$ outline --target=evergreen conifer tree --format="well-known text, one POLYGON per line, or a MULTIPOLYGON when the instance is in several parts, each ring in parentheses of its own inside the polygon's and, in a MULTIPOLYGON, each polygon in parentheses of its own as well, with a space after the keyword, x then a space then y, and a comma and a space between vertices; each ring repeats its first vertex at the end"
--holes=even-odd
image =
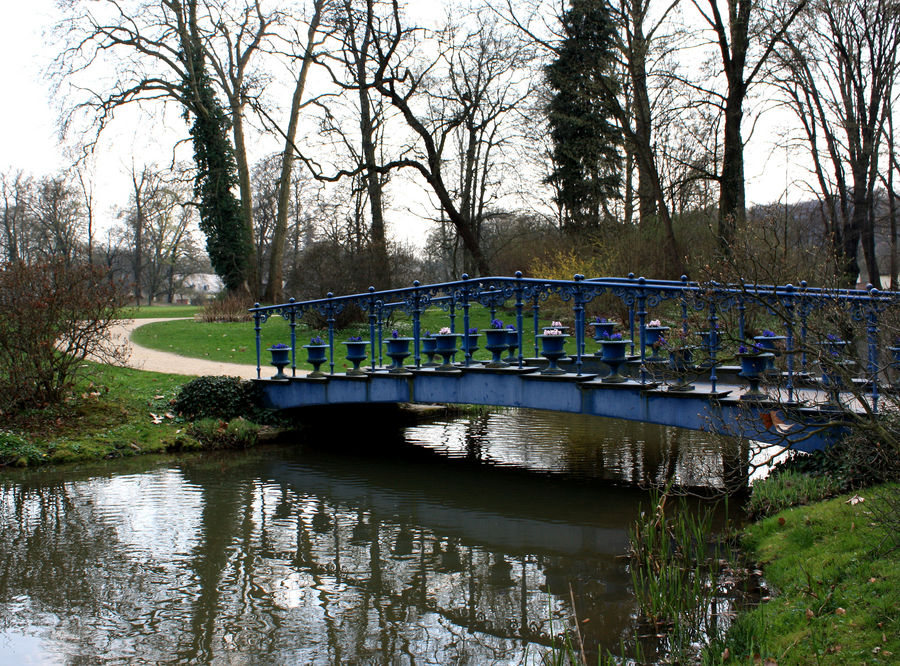
POLYGON ((612 75, 614 26, 605 3, 594 0, 570 0, 570 6, 563 16, 564 39, 554 61, 546 67, 547 81, 554 94, 547 108, 553 146, 552 153, 554 169, 547 179, 557 190, 557 203, 562 209, 565 227, 571 230, 590 229, 599 227, 604 202, 617 195, 620 183, 620 159, 621 131, 612 120, 609 99, 618 89, 616 80, 612 75))

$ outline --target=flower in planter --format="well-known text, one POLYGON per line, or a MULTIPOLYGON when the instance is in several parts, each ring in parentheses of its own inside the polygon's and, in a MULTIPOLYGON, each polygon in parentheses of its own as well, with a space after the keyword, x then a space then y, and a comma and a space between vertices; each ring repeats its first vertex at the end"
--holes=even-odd
POLYGON ((287 345, 283 343, 276 343, 269 348, 272 349, 279 350, 291 348, 287 345))
POLYGON ((472 327, 468 329, 468 335, 474 335, 478 334, 478 328, 476 327, 472 327))
POLYGON ((447 327, 442 327, 439 332, 440 335, 448 335, 452 334, 451 328, 447 327))
POLYGON ((610 335, 609 334, 608 339, 611 341, 620 341, 624 338, 623 337, 621 333, 614 333, 610 335))
POLYGON ((543 335, 552 336, 558 336, 563 335, 562 332, 557 329, 553 328, 543 329, 543 335))
POLYGON ((776 333, 770 330, 766 329, 767 330, 763 330, 762 335, 764 337, 776 337, 776 333))
POLYGON ((423 337, 428 338, 434 337, 433 336, 433 335, 430 331, 426 329, 424 332, 424 333, 423 337))
POLYGON ((348 339, 349 342, 362 342, 362 337, 358 336, 350 336, 348 339))
POLYGON ((323 339, 319 336, 315 336, 310 339, 310 345, 323 345, 324 343, 323 339))
POLYGON ((552 327, 562 327, 562 323, 559 321, 554 321, 550 323, 552 327))
POLYGON ((511 324, 507 326, 507 330, 510 331, 514 332, 517 330, 515 326, 511 324))
POLYGON ((492 329, 501 329, 505 328, 505 326, 504 322, 498 319, 495 318, 491 320, 490 325, 492 329))
POLYGON ((606 317, 595 316, 594 321, 594 323, 598 323, 603 324, 610 323, 610 319, 609 321, 606 317))
POLYGON ((399 338, 400 336, 400 334, 398 330, 397 329, 393 329, 391 332, 391 337, 395 339, 399 338))
POLYGON ((655 319, 650 321, 647 325, 649 327, 661 327, 662 325, 661 321, 659 319, 655 319))

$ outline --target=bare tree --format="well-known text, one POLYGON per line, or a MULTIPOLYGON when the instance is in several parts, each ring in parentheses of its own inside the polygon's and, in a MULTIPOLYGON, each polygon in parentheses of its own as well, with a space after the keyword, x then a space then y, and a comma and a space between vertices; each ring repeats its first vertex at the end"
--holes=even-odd
POLYGON ((846 286, 855 283, 859 270, 857 252, 861 242, 868 271, 868 281, 874 285, 881 285, 875 250, 874 215, 879 152, 884 138, 885 124, 897 75, 897 51, 900 46, 900 14, 895 6, 882 0, 853 0, 846 2, 820 0, 811 4, 794 30, 788 33, 778 54, 778 67, 775 80, 800 121, 810 154, 839 274, 846 286))

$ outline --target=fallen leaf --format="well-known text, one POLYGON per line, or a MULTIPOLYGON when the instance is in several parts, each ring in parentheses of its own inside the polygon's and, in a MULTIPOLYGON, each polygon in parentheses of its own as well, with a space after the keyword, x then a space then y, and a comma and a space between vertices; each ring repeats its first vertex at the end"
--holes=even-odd
POLYGON ((780 526, 786 525, 785 524, 786 522, 784 518, 783 517, 779 517, 778 522, 780 526))
POLYGON ((864 498, 856 494, 846 501, 847 504, 854 505, 861 503, 865 501, 865 498, 864 498))
POLYGON ((843 607, 838 607, 835 611, 836 614, 839 615, 845 615, 846 613, 845 609, 841 608, 843 607))
POLYGON ((776 660, 771 658, 767 658, 764 663, 764 666, 778 666, 777 662, 776 660))
POLYGON ((873 583, 877 582, 877 579, 875 577, 871 577, 868 582, 873 583))
POLYGON ((160 400, 165 398, 165 396, 163 395, 156 395, 152 398, 155 400, 160 400))
POLYGON ((811 619, 815 617, 815 616, 814 612, 810 609, 808 608, 806 611, 806 617, 809 619, 811 619))
POLYGON ((730 652, 728 648, 725 648, 725 649, 722 653, 721 657, 723 661, 727 661, 730 657, 730 652))

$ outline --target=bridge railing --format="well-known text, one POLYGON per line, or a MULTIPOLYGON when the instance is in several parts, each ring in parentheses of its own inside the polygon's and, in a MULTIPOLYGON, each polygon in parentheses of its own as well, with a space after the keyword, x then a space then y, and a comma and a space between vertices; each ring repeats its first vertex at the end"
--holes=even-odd
MULTIPOLYGON (((871 389, 871 406, 877 409, 880 382, 888 365, 900 360, 889 357, 900 294, 868 288, 863 290, 815 288, 802 281, 799 286, 709 282, 653 280, 635 276, 586 278, 578 274, 571 280, 528 279, 518 272, 514 277, 469 278, 466 274, 458 281, 424 285, 416 281, 411 287, 337 296, 331 293, 324 298, 251 308, 255 321, 257 376, 261 376, 261 326, 272 317, 283 317, 290 326, 291 375, 297 375, 297 325, 306 313, 314 313, 324 320, 327 331, 327 367, 334 374, 336 320, 347 308, 356 307, 367 320, 370 340, 369 361, 372 371, 383 364, 384 329, 396 312, 406 313, 412 321, 412 362, 415 367, 422 366, 422 314, 431 307, 445 311, 447 326, 453 333, 469 331, 473 306, 487 307, 493 320, 501 309, 514 315, 518 342, 518 367, 526 365, 526 342, 532 342, 535 356, 539 356, 538 335, 548 326, 543 308, 550 298, 570 310, 575 340, 574 373, 581 376, 586 352, 587 309, 603 296, 612 297, 626 313, 621 324, 631 337, 631 358, 640 365, 637 381, 648 382, 646 361, 651 343, 647 330, 652 317, 672 322, 674 339, 685 345, 691 333, 705 332, 708 357, 705 366, 713 393, 716 389, 718 368, 733 357, 736 345, 748 343, 760 322, 776 329, 783 348, 785 386, 789 400, 793 400, 798 378, 809 374, 811 355, 820 356, 821 341, 840 339, 861 352, 867 387, 871 389), (880 327, 885 316, 890 324, 884 332, 880 327)), ((463 366, 473 363, 469 339, 462 336, 463 366)))

